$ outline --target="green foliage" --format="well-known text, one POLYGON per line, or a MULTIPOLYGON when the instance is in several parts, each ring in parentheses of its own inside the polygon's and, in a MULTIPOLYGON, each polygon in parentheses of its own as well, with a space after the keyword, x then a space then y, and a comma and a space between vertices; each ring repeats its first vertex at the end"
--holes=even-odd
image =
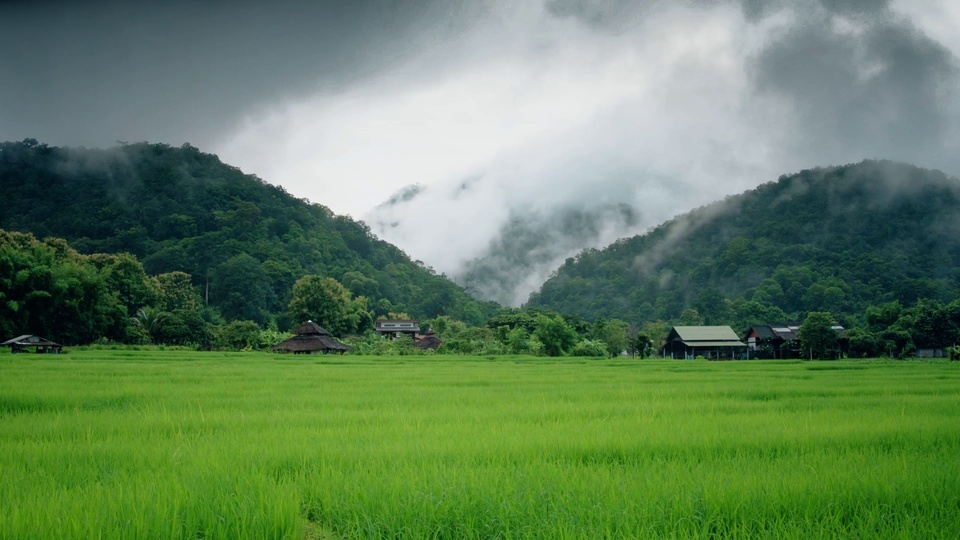
POLYGON ((835 324, 833 316, 828 312, 810 312, 799 328, 802 346, 812 358, 815 354, 820 358, 827 358, 828 354, 837 349, 837 332, 832 328, 835 324))
POLYGON ((161 311, 157 317, 156 328, 151 334, 155 343, 170 345, 190 346, 199 349, 207 349, 211 347, 214 337, 214 328, 202 318, 199 311, 184 309, 176 309, 172 311, 161 311))
POLYGON ((537 316, 536 321, 536 327, 533 334, 539 342, 543 344, 544 353, 548 356, 560 356, 566 353, 577 341, 577 334, 561 317, 557 316, 552 317, 542 314, 537 316))
POLYGON ((213 344, 216 348, 232 350, 248 350, 261 348, 261 329, 254 321, 231 321, 229 324, 216 328, 213 344))
POLYGON ((589 340, 585 339, 580 341, 573 346, 570 352, 570 356, 583 357, 608 357, 610 354, 604 342, 597 340, 589 340))
POLYGON ((215 266, 210 273, 210 296, 213 303, 218 305, 223 316, 229 320, 251 320, 260 325, 265 325, 269 319, 269 307, 274 304, 272 297, 274 293, 269 286, 270 280, 262 263, 246 253, 240 253, 215 266))
POLYGON ((308 275, 301 278, 294 284, 292 295, 288 309, 288 317, 296 324, 311 320, 319 324, 332 334, 338 336, 348 332, 355 333, 356 328, 351 326, 352 320, 348 319, 348 307, 351 303, 350 294, 338 281, 332 278, 315 275, 308 275))
POLYGON ((635 337, 631 349, 631 353, 643 358, 650 356, 656 351, 655 345, 651 338, 645 334, 639 333, 635 337))
POLYGON ((529 301, 527 306, 583 316, 589 320, 614 317, 638 324, 658 320, 689 324, 729 324, 743 330, 751 324, 801 317, 810 311, 829 311, 842 320, 864 313, 868 306, 880 306, 894 301, 908 306, 923 298, 947 302, 960 294, 960 182, 941 173, 889 162, 867 161, 853 165, 804 171, 683 215, 639 236, 620 240, 602 250, 586 250, 565 262, 529 301))
POLYGON ((904 308, 898 301, 866 308, 865 327, 855 329, 848 334, 851 356, 876 355, 881 354, 897 358, 903 358, 911 355, 918 349, 930 349, 948 351, 950 347, 960 344, 960 299, 945 305, 936 300, 920 299, 912 307, 904 308))
MULTIPOLYGON (((473 299, 460 287, 420 263, 415 262, 397 248, 374 237, 365 224, 345 216, 337 216, 320 204, 311 204, 188 145, 179 148, 161 144, 127 144, 108 150, 78 149, 52 147, 31 141, 0 143, 0 190, 4 195, 4 206, 0 216, 0 228, 62 238, 83 253, 131 254, 139 259, 150 276, 183 271, 193 289, 202 289, 201 295, 228 320, 253 320, 262 325, 279 322, 287 310, 294 281, 307 274, 329 276, 345 284, 355 297, 364 296, 377 315, 392 311, 406 311, 418 319, 446 315, 473 325, 482 324, 498 305, 473 299)), ((164 305, 168 299, 154 302, 150 285, 138 280, 136 264, 132 259, 95 262, 131 318, 141 306, 152 305, 166 311, 195 308, 181 304, 164 305), (110 272, 133 272, 124 278, 109 278, 110 272)), ((365 328, 363 316, 349 325, 365 328)))
POLYGON ((606 320, 601 318, 594 322, 591 331, 591 336, 602 343, 611 356, 618 356, 629 348, 629 325, 624 321, 617 319, 606 320))
POLYGON ((202 301, 198 293, 192 284, 189 274, 179 271, 175 271, 158 275, 154 278, 158 292, 155 306, 164 311, 182 310, 197 311, 201 308, 202 301))
POLYGON ((506 337, 506 343, 511 354, 535 354, 534 344, 532 343, 530 334, 525 327, 517 327, 508 331, 506 337))
POLYGON ((117 340, 123 339, 128 325, 128 308, 110 288, 108 278, 116 282, 122 279, 120 273, 99 268, 90 258, 74 251, 61 239, 49 238, 40 243, 31 235, 0 230, 0 333, 11 337, 23 334, 36 334, 64 344, 85 344, 104 337, 117 340))
POLYGON ((960 538, 960 434, 957 366, 946 362, 839 361, 828 365, 784 362, 702 362, 598 360, 587 361, 474 357, 451 358, 286 356, 264 353, 204 353, 153 347, 148 350, 112 349, 72 350, 67 358, 0 355, 0 537, 38 540, 84 538, 322 539, 479 538, 522 540, 564 538, 783 538, 960 538))

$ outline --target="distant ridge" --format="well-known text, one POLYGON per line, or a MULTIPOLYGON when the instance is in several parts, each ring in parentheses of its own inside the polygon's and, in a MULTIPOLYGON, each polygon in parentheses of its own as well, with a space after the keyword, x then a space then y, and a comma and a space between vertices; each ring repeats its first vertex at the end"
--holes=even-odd
POLYGON ((588 318, 616 317, 635 322, 678 319, 686 311, 708 323, 728 319, 730 311, 752 300, 756 310, 775 306, 792 315, 825 310, 846 317, 861 314, 866 305, 897 300, 907 306, 919 298, 954 299, 960 291, 960 181, 940 172, 888 161, 865 161, 859 164, 806 170, 679 216, 642 235, 620 240, 601 250, 587 250, 568 260, 529 299, 528 306, 543 307, 588 318))

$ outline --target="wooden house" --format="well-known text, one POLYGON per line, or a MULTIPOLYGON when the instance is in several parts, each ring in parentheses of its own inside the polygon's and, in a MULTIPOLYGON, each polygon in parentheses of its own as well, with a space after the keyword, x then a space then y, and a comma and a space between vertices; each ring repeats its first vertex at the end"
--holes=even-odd
POLYGON ((31 335, 22 335, 4 342, 0 345, 11 347, 11 352, 15 354, 18 353, 26 352, 28 348, 34 348, 36 353, 44 354, 45 353, 52 353, 57 354, 62 353, 63 346, 39 336, 31 335))
POLYGON ((749 349, 751 358, 774 359, 781 359, 798 358, 801 354, 801 350, 799 338, 799 323, 773 323, 765 325, 756 325, 747 330, 744 339, 749 349))
POLYGON ((661 356, 670 358, 691 359, 701 356, 708 359, 734 359, 746 357, 747 346, 743 343, 729 326, 676 326, 671 329, 660 349, 661 356))
POLYGON ((333 337, 329 332, 313 321, 307 321, 294 331, 294 336, 272 347, 273 351, 291 352, 297 354, 309 354, 319 352, 325 353, 334 352, 342 354, 351 348, 333 337))
MULTIPOLYGON (((799 322, 787 322, 783 323, 771 323, 767 325, 754 325, 745 333, 744 340, 747 344, 751 358, 774 359, 785 359, 804 358, 799 322)), ((847 353, 848 347, 848 341, 845 336, 846 332, 842 326, 833 324, 832 328, 837 334, 837 348, 830 352, 831 356, 840 357, 847 353)))
POLYGON ((415 338, 420 331, 419 323, 415 320, 378 320, 376 323, 376 331, 386 337, 395 338, 405 334, 415 338))

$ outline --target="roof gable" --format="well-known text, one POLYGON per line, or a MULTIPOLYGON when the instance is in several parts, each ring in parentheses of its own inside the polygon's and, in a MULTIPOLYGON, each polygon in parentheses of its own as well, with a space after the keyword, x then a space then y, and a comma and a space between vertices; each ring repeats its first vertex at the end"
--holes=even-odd
POLYGON ((749 337, 752 335, 759 339, 771 339, 775 337, 775 335, 773 331, 769 325, 754 325, 747 331, 746 336, 749 337))

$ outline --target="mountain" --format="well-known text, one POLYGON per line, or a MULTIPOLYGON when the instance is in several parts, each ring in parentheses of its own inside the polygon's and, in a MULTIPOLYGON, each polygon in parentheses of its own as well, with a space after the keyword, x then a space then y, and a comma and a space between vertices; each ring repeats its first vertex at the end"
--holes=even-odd
POLYGON ((0 143, 0 229, 64 238, 80 253, 130 253, 139 258, 150 275, 179 271, 188 273, 200 293, 229 320, 250 319, 262 324, 277 320, 287 307, 293 283, 307 273, 337 278, 354 296, 366 296, 374 313, 401 312, 424 319, 442 314, 480 325, 498 305, 473 299, 460 287, 392 245, 375 237, 364 223, 334 214, 325 206, 300 199, 191 146, 173 147, 162 144, 124 144, 108 150, 53 147, 30 140, 0 143))
POLYGON ((736 310, 749 309, 796 316, 812 311, 829 311, 840 317, 856 317, 868 306, 896 300, 910 306, 919 298, 950 300, 960 294, 960 181, 939 172, 887 161, 865 161, 859 164, 806 170, 684 214, 641 235, 622 239, 601 250, 589 249, 568 260, 530 297, 527 306, 548 308, 594 320, 600 317, 617 317, 628 321, 683 320, 708 323, 734 320, 736 310))

